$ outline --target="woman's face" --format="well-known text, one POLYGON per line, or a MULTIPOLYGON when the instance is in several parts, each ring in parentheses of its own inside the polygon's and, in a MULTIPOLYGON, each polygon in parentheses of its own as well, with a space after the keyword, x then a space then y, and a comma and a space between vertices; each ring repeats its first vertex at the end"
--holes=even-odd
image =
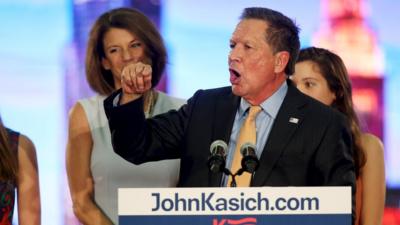
POLYGON ((330 90, 327 81, 321 73, 318 67, 314 62, 309 60, 296 63, 295 68, 295 73, 290 77, 300 91, 309 96, 327 105, 331 105, 336 98, 335 93, 330 90))
POLYGON ((120 88, 121 73, 124 67, 129 64, 139 62, 144 62, 146 57, 145 54, 145 47, 144 43, 140 40, 132 33, 127 30, 118 28, 112 28, 106 32, 103 41, 103 48, 106 56, 102 60, 102 64, 103 68, 112 72, 116 88, 120 88))

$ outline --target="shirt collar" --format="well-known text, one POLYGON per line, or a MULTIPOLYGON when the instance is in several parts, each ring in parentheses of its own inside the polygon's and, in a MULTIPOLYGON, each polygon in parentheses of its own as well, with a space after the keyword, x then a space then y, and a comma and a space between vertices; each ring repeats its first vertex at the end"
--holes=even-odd
MULTIPOLYGON (((276 116, 278 112, 286 94, 288 89, 287 82, 285 81, 274 94, 262 102, 260 105, 262 107, 263 111, 273 118, 276 118, 276 116)), ((244 116, 247 110, 250 106, 250 102, 249 104, 245 99, 241 98, 240 104, 239 111, 238 110, 240 116, 244 116)))

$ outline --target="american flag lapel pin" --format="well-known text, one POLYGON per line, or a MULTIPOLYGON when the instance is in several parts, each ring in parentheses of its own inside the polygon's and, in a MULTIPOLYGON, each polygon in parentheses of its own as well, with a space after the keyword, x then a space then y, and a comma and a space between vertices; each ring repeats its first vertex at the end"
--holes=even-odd
POLYGON ((299 119, 294 117, 290 117, 289 122, 291 123, 298 124, 299 120, 299 119))

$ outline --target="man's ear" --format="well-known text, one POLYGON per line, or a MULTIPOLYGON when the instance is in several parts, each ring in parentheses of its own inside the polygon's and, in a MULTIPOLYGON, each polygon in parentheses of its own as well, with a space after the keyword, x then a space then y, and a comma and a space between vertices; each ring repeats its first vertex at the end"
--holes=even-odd
POLYGON ((110 70, 111 68, 111 66, 109 60, 103 57, 101 60, 101 63, 104 69, 106 70, 110 70))
POLYGON ((275 73, 279 73, 284 72, 285 68, 288 63, 290 56, 289 52, 285 51, 280 51, 275 54, 275 65, 274 69, 275 73))

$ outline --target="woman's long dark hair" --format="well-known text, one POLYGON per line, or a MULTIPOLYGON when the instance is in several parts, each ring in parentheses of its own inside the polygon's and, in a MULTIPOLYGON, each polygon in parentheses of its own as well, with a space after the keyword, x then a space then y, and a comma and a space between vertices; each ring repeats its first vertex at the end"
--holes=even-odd
POLYGON ((145 55, 150 62, 145 62, 152 65, 152 88, 158 84, 162 76, 167 60, 167 52, 162 38, 156 27, 151 21, 151 20, 138 10, 131 8, 117 8, 102 14, 95 22, 90 32, 88 42, 86 57, 86 74, 88 82, 91 88, 96 92, 103 95, 110 95, 114 90, 115 86, 112 74, 110 70, 105 70, 102 65, 101 61, 105 56, 103 41, 105 34, 112 28, 116 28, 123 29, 135 35, 145 46, 145 55))
POLYGON ((361 142, 361 132, 358 118, 353 107, 351 82, 350 81, 347 70, 341 58, 337 55, 323 48, 310 47, 301 50, 297 62, 311 61, 317 65, 321 73, 327 81, 329 87, 332 92, 335 93, 336 98, 332 105, 335 108, 347 116, 351 130, 353 141, 353 157, 356 167, 356 176, 359 177, 361 168, 365 165, 366 160, 364 152, 362 151, 361 142))
POLYGON ((0 118, 0 181, 10 181, 15 182, 17 177, 17 167, 18 167, 16 154, 13 153, 10 145, 9 140, 8 134, 0 118))

